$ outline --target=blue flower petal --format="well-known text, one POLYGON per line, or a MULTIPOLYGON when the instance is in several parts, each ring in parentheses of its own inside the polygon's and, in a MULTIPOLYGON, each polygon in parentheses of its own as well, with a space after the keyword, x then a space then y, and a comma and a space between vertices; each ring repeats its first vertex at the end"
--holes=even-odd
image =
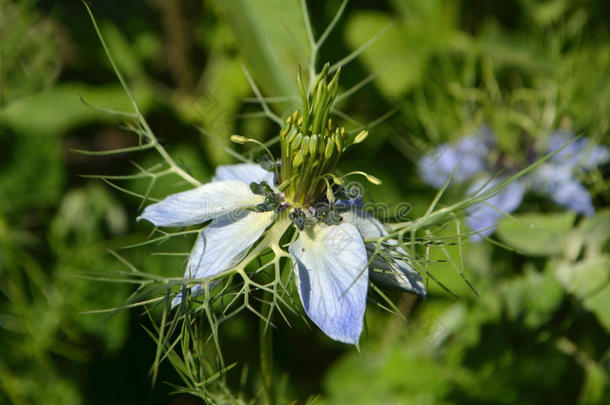
POLYGON ((540 193, 546 195, 558 204, 577 213, 588 215, 594 215, 594 209, 589 192, 578 180, 574 178, 569 167, 553 163, 548 163, 540 166, 534 173, 533 188, 540 193))
POLYGON ((589 138, 583 137, 574 140, 575 136, 571 133, 563 131, 557 131, 551 135, 547 152, 551 153, 563 147, 559 152, 550 159, 551 162, 568 168, 571 170, 578 168, 589 170, 593 168, 604 164, 610 161, 610 149, 604 146, 595 146, 589 138))
POLYGON ((145 219, 158 226, 178 227, 199 224, 214 218, 255 205, 264 201, 264 196, 253 194, 248 184, 241 181, 231 180, 208 183, 194 189, 170 195, 160 202, 146 207, 139 219, 145 219))
POLYGON ((427 184, 436 188, 440 188, 444 185, 459 162, 457 150, 448 144, 443 144, 436 149, 432 154, 428 154, 421 158, 418 164, 419 173, 423 181, 427 184))
POLYGON ((489 151, 489 146, 487 140, 482 136, 468 136, 460 139, 455 147, 449 144, 443 144, 438 147, 434 153, 426 155, 420 160, 418 165, 420 174, 424 182, 436 188, 441 188, 449 178, 452 172, 456 170, 453 179, 456 183, 462 183, 472 178, 486 169, 486 156, 489 151))
POLYGON ((362 331, 368 285, 367 255, 363 241, 356 227, 351 224, 345 223, 340 225, 328 226, 319 224, 300 233, 299 237, 289 248, 293 263, 299 294, 306 314, 320 329, 332 339, 351 344, 357 344, 362 331))
POLYGON ((263 181, 270 185, 274 185, 275 176, 273 172, 268 171, 264 169, 259 165, 255 164, 247 164, 224 165, 217 167, 212 181, 216 181, 239 180, 249 185, 250 183, 254 182, 259 183, 263 181))
POLYGON ((202 231, 190 255, 185 274, 186 278, 202 278, 211 277, 233 267, 243 259, 250 248, 262 235, 275 218, 275 212, 257 212, 242 210, 215 219, 202 231))
MULTIPOLYGON (((383 250, 374 257, 369 270, 369 276, 371 280, 377 284, 400 289, 404 291, 419 295, 425 298, 427 293, 421 274, 411 267, 403 260, 396 259, 393 251, 389 248, 383 250)), ((343 220, 347 223, 355 225, 360 233, 363 239, 373 239, 382 237, 388 234, 383 224, 371 215, 360 209, 353 209, 342 214, 343 220)), ((370 256, 375 249, 375 244, 365 244, 370 258, 370 256)), ((406 256, 406 252, 399 247, 395 250, 402 255, 406 256)), ((397 245, 397 240, 389 240, 385 243, 392 245, 397 245)))
POLYGON ((573 181, 566 182, 559 185, 551 196, 556 203, 577 213, 590 216, 594 214, 594 209, 589 192, 581 183, 576 180, 571 180, 573 181))
MULTIPOLYGON (((484 203, 475 204, 465 209, 468 215, 466 220, 470 228, 477 233, 470 236, 471 241, 481 241, 483 236, 489 236, 495 231, 498 222, 505 213, 510 213, 514 211, 521 205, 525 192, 525 186, 517 180, 510 183, 490 198, 484 203)), ((480 194, 496 186, 501 183, 504 179, 493 179, 490 181, 480 180, 473 183, 470 187, 469 194, 475 193, 480 194)))
MULTIPOLYGON (((185 275, 185 279, 202 279, 215 276, 235 266, 245 257, 251 246, 257 242, 267 228, 273 221, 276 215, 272 212, 256 212, 241 210, 215 219, 201 232, 190 254, 185 275)), ((203 293, 203 286, 196 286, 191 289, 191 296, 195 297, 203 293)), ((180 293, 173 301, 172 306, 180 302, 182 296, 180 293)))

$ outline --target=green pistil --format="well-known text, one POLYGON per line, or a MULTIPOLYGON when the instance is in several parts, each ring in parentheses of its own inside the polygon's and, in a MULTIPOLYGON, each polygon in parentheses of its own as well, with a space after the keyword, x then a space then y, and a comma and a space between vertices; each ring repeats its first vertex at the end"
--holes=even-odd
POLYGON ((329 117, 330 111, 337 95, 338 89, 339 69, 328 82, 329 64, 326 64, 309 91, 305 90, 300 68, 298 74, 298 81, 301 91, 303 106, 302 111, 296 111, 286 119, 286 124, 281 132, 282 163, 281 168, 281 183, 286 184, 284 192, 291 204, 298 207, 310 205, 319 199, 324 193, 326 186, 323 176, 331 172, 335 167, 348 142, 348 135, 343 127, 337 127, 329 117))

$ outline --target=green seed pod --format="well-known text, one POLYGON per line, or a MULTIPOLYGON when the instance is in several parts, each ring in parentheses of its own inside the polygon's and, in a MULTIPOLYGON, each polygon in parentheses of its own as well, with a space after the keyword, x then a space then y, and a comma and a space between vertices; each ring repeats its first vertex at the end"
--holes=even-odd
POLYGON ((295 168, 299 167, 302 163, 304 159, 304 157, 301 149, 296 154, 293 160, 293 167, 295 168))
POLYGON ((331 141, 328 141, 326 145, 324 155, 325 159, 329 159, 332 157, 335 146, 335 143, 331 141))
POLYGON ((317 144, 319 136, 318 135, 314 135, 310 137, 310 138, 308 146, 309 146, 309 152, 313 157, 316 153, 317 149, 317 144))

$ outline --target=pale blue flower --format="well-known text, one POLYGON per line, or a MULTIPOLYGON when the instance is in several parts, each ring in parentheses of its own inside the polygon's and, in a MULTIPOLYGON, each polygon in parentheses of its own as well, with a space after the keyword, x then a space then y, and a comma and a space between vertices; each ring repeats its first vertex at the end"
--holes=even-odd
MULTIPOLYGON (((503 188, 498 191, 483 203, 475 204, 466 209, 467 215, 466 220, 470 228, 477 232, 471 235, 471 240, 476 241, 480 241, 485 237, 491 235, 495 230, 499 221, 505 213, 512 213, 520 206, 524 196, 526 188, 519 179, 511 182, 503 188)), ((472 183, 468 191, 468 195, 479 195, 497 186, 506 179, 497 178, 487 179, 480 179, 472 183)))
MULTIPOLYGON (((546 196, 559 205, 580 214, 593 215, 594 209, 590 194, 577 178, 578 173, 592 169, 610 161, 610 150, 603 146, 596 146, 587 138, 574 139, 574 134, 558 130, 549 137, 548 147, 543 153, 533 153, 540 158, 545 154, 556 153, 530 173, 517 180, 510 183, 484 203, 475 204, 467 209, 467 223, 476 233, 471 236, 472 240, 477 241, 492 234, 504 213, 511 213, 519 207, 526 192, 530 190, 546 196)), ((484 130, 477 135, 465 137, 458 141, 456 145, 442 144, 434 152, 423 157, 418 164, 421 177, 427 184, 440 189, 455 169, 454 183, 472 182, 467 192, 469 196, 487 191, 501 183, 505 179, 499 178, 490 179, 496 173, 505 169, 498 163, 490 163, 487 156, 495 145, 492 132, 484 130)))
POLYGON ((573 176, 571 168, 567 165, 561 165, 552 161, 542 165, 531 175, 532 181, 532 188, 539 193, 547 196, 559 205, 580 214, 589 215, 594 215, 594 209, 590 194, 586 188, 573 176))
MULTIPOLYGON (((376 256, 369 267, 368 262, 373 249, 362 240, 388 235, 381 223, 361 210, 355 201, 342 215, 343 221, 337 225, 329 225, 319 222, 305 228, 289 248, 299 295, 306 314, 329 337, 345 343, 357 344, 362 331, 369 279, 381 279, 405 290, 425 296, 426 292, 421 276, 404 261, 393 260, 390 253, 376 256)), ((266 197, 254 193, 249 184, 266 182, 282 197, 281 192, 275 188, 275 175, 254 164, 239 164, 219 167, 212 181, 195 189, 171 195, 160 202, 146 207, 141 217, 158 226, 189 226, 211 221, 201 232, 189 257, 185 275, 186 279, 203 281, 230 270, 242 261, 250 249, 277 220, 281 214, 275 211, 258 212, 255 207, 264 201, 266 197)), ((199 284, 191 290, 191 295, 198 295, 204 291, 199 284)), ((180 295, 174 302, 178 302, 182 299, 180 295)))
POLYGON ((610 161, 610 150, 604 146, 595 146, 589 138, 583 137, 574 140, 574 134, 564 131, 556 131, 551 135, 546 153, 550 154, 563 147, 564 148, 550 158, 550 162, 555 163, 568 168, 572 170, 575 169, 589 170, 602 165, 610 161))
POLYGON ((546 153, 552 153, 563 147, 537 170, 532 173, 531 177, 532 189, 550 198, 557 204, 577 213, 590 216, 594 214, 594 209, 590 194, 576 177, 579 171, 586 171, 602 165, 610 161, 610 150, 606 147, 593 145, 590 139, 583 137, 574 140, 574 135, 564 131, 555 131, 550 138, 546 153))
POLYGON ((486 136, 468 136, 459 140, 455 146, 448 144, 442 144, 431 154, 425 155, 419 162, 419 171, 423 181, 436 188, 441 188, 447 181, 454 171, 453 182, 460 183, 470 180, 478 174, 486 169, 486 158, 489 152, 490 147, 486 136))

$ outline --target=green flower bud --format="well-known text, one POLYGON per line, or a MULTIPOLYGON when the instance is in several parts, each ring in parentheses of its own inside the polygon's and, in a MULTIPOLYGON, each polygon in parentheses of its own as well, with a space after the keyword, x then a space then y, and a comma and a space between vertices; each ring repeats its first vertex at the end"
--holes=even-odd
POLYGON ((361 130, 355 137, 353 143, 356 144, 363 142, 368 136, 369 132, 366 130, 361 130))
POLYGON ((240 144, 244 144, 248 142, 248 138, 240 135, 232 135, 230 138, 232 142, 240 144))

